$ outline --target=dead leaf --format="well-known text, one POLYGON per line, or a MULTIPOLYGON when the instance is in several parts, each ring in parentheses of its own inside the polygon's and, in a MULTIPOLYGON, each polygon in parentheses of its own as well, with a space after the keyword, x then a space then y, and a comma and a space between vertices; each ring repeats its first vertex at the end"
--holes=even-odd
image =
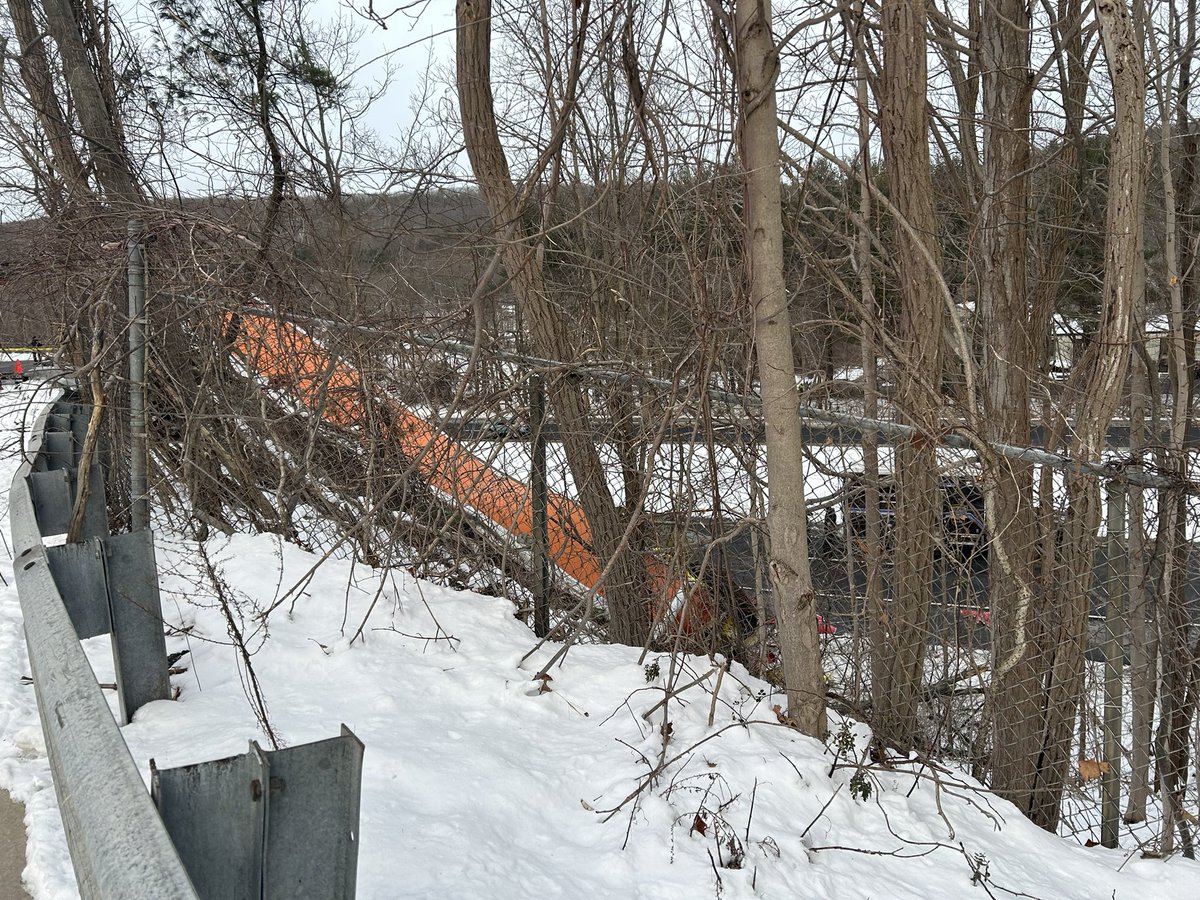
POLYGON ((582 798, 580 801, 582 807, 587 811, 591 812, 595 812, 595 808, 582 798))
POLYGON ((665 744, 669 742, 673 733, 673 724, 669 721, 660 726, 660 734, 662 737, 665 744))
POLYGON ((869 756, 872 762, 884 769, 891 771, 894 767, 887 754, 886 749, 882 742, 877 739, 873 739, 869 748, 869 756))
POLYGON ((1080 759, 1078 762, 1078 768, 1080 779, 1085 782, 1092 781, 1112 771, 1109 763, 1103 761, 1091 759, 1080 759))
POLYGON ((698 833, 702 836, 705 836, 707 831, 707 823, 699 813, 697 813, 694 818, 691 831, 698 833))
POLYGON ((779 723, 789 727, 796 727, 796 720, 786 715, 779 704, 772 705, 772 710, 775 714, 779 723))

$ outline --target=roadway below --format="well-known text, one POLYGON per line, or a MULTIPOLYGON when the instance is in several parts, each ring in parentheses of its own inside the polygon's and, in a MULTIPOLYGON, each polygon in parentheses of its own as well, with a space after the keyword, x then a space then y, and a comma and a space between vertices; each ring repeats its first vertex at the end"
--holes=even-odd
POLYGON ((24 821, 24 809, 23 805, 11 799, 7 792, 0 791, 0 898, 7 900, 16 900, 29 897, 22 883, 22 873, 24 869, 27 837, 24 821))
MULTIPOLYGON (((444 427, 446 434, 458 440, 529 441, 531 436, 527 425, 523 421, 510 419, 451 419, 444 427)), ((863 443, 864 430, 833 424, 824 424, 806 420, 802 425, 804 442, 810 446, 859 446, 863 443)), ((714 442, 720 445, 741 446, 748 442, 763 443, 764 437, 761 428, 727 424, 714 424, 712 429, 714 442)), ((1106 443, 1112 450, 1129 448, 1131 426, 1127 421, 1115 420, 1107 430, 1106 443)), ((665 436, 666 440, 691 442, 703 438, 705 431, 695 429, 691 423, 679 423, 671 426, 665 436)), ((1031 428, 1029 447, 1044 449, 1045 431, 1041 426, 1031 428)), ((557 423, 549 422, 544 427, 545 439, 552 442, 560 440, 557 423)), ((1200 425, 1193 424, 1188 427, 1188 440, 1200 443, 1200 425)), ((886 434, 870 431, 880 446, 890 446, 893 440, 886 434)), ((593 431, 593 436, 598 442, 608 439, 601 422, 593 431)), ((1167 440, 1167 434, 1147 439, 1150 446, 1163 445, 1167 440)))

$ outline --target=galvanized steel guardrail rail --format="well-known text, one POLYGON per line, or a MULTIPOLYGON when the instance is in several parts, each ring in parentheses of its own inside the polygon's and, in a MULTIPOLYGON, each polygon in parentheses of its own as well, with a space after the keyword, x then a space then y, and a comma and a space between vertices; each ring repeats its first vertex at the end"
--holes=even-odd
POLYGON ((152 535, 147 529, 109 536, 100 466, 89 472, 90 486, 81 541, 47 546, 46 536, 65 534, 80 486, 77 465, 91 410, 65 393, 37 418, 28 455, 14 477, 9 498, 15 570, 40 718, 74 870, 84 900, 353 900, 355 895, 363 744, 343 725, 339 737, 266 751, 253 742, 242 756, 159 770, 151 759, 152 790, 148 793, 79 640, 111 633, 121 721, 129 721, 138 707, 170 695, 152 535))
POLYGON ((72 415, 71 402, 62 398, 37 418, 30 452, 14 478, 9 497, 11 531, 14 543, 14 565, 38 707, 61 814, 81 895, 86 900, 198 900, 198 895, 128 749, 85 654, 63 598, 54 579, 28 480, 39 458, 47 460, 50 449, 45 432, 50 415, 72 415))

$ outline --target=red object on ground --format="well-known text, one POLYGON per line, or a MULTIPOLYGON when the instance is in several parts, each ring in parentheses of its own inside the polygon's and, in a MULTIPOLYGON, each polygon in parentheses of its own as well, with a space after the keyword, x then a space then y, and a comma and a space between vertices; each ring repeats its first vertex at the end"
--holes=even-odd
POLYGON ((14 362, 14 374, 19 376, 24 374, 22 362, 17 358, 14 362))

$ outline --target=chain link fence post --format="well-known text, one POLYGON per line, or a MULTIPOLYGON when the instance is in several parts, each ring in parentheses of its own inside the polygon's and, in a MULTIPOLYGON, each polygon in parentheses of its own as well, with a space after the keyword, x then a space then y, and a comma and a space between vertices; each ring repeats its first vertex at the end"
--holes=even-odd
POLYGON ((1105 622, 1103 744, 1105 766, 1102 771, 1101 794, 1101 844, 1108 848, 1118 848, 1120 817, 1120 785, 1124 657, 1123 638, 1127 630, 1124 614, 1128 573, 1126 549, 1126 486, 1122 481, 1112 480, 1106 484, 1106 558, 1107 562, 1105 622))
POLYGON ((130 219, 127 226, 128 252, 129 350, 130 454, 130 482, 132 531, 140 531, 149 528, 149 500, 147 494, 147 459, 145 411, 145 295, 146 285, 143 241, 144 235, 144 222, 139 219, 130 219))

